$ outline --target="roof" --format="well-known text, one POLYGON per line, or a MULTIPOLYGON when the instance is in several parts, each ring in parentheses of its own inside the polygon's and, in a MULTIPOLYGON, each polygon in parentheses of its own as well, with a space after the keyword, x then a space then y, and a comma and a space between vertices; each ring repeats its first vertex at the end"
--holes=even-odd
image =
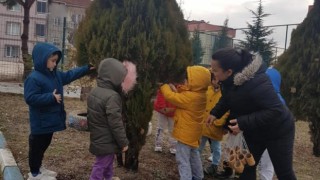
POLYGON ((64 3, 68 6, 81 7, 85 8, 89 7, 91 3, 94 0, 53 0, 54 3, 64 3))
MULTIPOLYGON (((222 30, 223 26, 213 25, 206 22, 202 20, 201 21, 197 21, 193 20, 194 21, 187 21, 188 31, 190 32, 194 32, 196 29, 201 32, 218 32, 222 30)), ((231 28, 228 28, 228 35, 232 38, 234 38, 236 34, 236 30, 231 28)))

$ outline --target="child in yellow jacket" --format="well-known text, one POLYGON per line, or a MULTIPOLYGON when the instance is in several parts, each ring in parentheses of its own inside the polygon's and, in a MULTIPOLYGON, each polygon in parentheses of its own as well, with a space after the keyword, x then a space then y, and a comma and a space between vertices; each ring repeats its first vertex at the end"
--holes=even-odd
POLYGON ((219 100, 221 96, 221 93, 220 86, 217 79, 216 80, 214 76, 211 72, 211 84, 208 88, 207 92, 206 93, 206 108, 203 120, 203 131, 200 145, 199 150, 201 154, 208 140, 210 144, 210 145, 212 160, 211 166, 210 166, 203 170, 206 174, 214 176, 216 174, 221 157, 221 146, 220 141, 222 140, 223 136, 225 129, 224 131, 223 125, 225 124, 228 114, 227 112, 225 115, 208 126, 205 123, 209 115, 210 111, 216 104, 219 100))
POLYGON ((200 66, 189 66, 187 69, 187 78, 184 85, 178 89, 180 90, 175 92, 173 85, 165 84, 161 87, 162 93, 167 101, 176 106, 176 109, 174 119, 174 126, 172 136, 178 141, 176 147, 176 159, 178 166, 180 177, 181 180, 201 180, 203 177, 203 170, 200 155, 198 149, 199 145, 199 141, 202 135, 202 125, 206 103, 206 92, 207 88, 210 84, 210 73, 208 69, 200 66))

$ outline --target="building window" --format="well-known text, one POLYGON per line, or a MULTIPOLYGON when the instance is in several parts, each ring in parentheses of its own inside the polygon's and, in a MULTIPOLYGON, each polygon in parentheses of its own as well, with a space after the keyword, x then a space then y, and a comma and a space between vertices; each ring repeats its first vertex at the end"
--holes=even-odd
POLYGON ((61 19, 60 17, 56 17, 52 20, 54 20, 54 23, 52 23, 56 26, 60 26, 62 24, 61 19))
POLYGON ((46 13, 46 9, 47 3, 46 1, 37 1, 37 13, 44 14, 42 13, 46 13))
POLYGON ((20 48, 19 46, 9 45, 5 45, 5 51, 6 49, 5 54, 6 57, 14 58, 18 58, 19 56, 19 52, 20 48))
POLYGON ((60 46, 60 39, 58 38, 53 38, 52 41, 53 44, 58 47, 60 46))
POLYGON ((7 22, 6 27, 6 34, 9 35, 20 35, 20 23, 16 22, 7 22))
POLYGON ((36 24, 36 36, 45 36, 45 25, 43 24, 36 24))
POLYGON ((10 7, 8 7, 8 10, 13 11, 19 11, 20 13, 21 9, 21 5, 17 3, 16 4, 10 7))

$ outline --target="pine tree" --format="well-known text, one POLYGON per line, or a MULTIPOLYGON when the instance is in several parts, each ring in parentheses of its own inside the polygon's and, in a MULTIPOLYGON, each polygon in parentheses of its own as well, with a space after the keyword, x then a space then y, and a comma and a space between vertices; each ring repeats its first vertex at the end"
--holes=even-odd
POLYGON ((193 63, 193 64, 197 65, 195 64, 200 64, 202 62, 202 58, 204 54, 203 48, 202 48, 201 44, 200 33, 198 29, 197 29, 193 32, 193 36, 191 40, 192 46, 193 63))
POLYGON ((315 0, 313 9, 308 14, 304 20, 292 33, 290 46, 279 59, 277 66, 281 73, 283 78, 283 93, 291 110, 293 111, 297 119, 304 119, 310 121, 310 126, 311 140, 313 143, 313 154, 318 157, 320 156, 320 88, 320 64, 319 66, 320 53, 320 0, 315 0))
POLYGON ((138 84, 132 93, 128 96, 124 107, 127 136, 129 139, 129 149, 126 153, 125 167, 134 171, 138 170, 138 163, 139 153, 145 141, 148 125, 152 115, 152 106, 151 99, 154 95, 157 88, 157 82, 179 82, 183 77, 186 66, 192 63, 191 46, 185 22, 181 11, 176 2, 171 0, 95 0, 87 11, 85 19, 80 23, 79 30, 76 34, 76 46, 78 50, 77 58, 79 64, 83 64, 89 61, 97 66, 101 60, 107 57, 112 57, 122 60, 127 59, 134 62, 137 66, 138 74, 138 84))
POLYGON ((247 23, 248 27, 248 30, 242 30, 245 35, 245 40, 240 42, 242 48, 244 48, 254 52, 259 52, 263 59, 266 64, 268 65, 272 58, 272 54, 273 54, 272 48, 276 45, 272 38, 271 40, 267 39, 267 36, 271 35, 274 31, 268 27, 264 27, 263 24, 263 18, 267 18, 270 14, 268 14, 264 13, 264 11, 261 0, 259 0, 259 5, 256 11, 250 10, 254 17, 253 18, 253 24, 247 23))
POLYGON ((213 50, 212 48, 213 52, 214 52, 219 49, 227 47, 231 47, 232 46, 231 41, 231 39, 232 38, 228 37, 228 28, 229 30, 228 25, 229 19, 227 18, 226 20, 225 18, 224 25, 216 38, 214 43, 213 46, 213 50))

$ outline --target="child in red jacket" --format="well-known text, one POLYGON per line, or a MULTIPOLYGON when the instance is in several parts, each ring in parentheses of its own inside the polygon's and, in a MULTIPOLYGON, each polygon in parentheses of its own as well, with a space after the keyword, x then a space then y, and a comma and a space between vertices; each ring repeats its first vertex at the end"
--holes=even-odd
POLYGON ((158 123, 157 130, 155 138, 155 151, 158 152, 162 152, 163 136, 165 128, 166 129, 168 129, 170 135, 169 137, 170 149, 169 149, 171 154, 175 154, 176 152, 175 145, 176 147, 176 141, 171 135, 173 128, 174 121, 172 119, 174 115, 175 107, 164 99, 164 97, 161 92, 162 91, 158 91, 157 94, 156 99, 154 102, 154 108, 156 115, 155 113, 158 123))

